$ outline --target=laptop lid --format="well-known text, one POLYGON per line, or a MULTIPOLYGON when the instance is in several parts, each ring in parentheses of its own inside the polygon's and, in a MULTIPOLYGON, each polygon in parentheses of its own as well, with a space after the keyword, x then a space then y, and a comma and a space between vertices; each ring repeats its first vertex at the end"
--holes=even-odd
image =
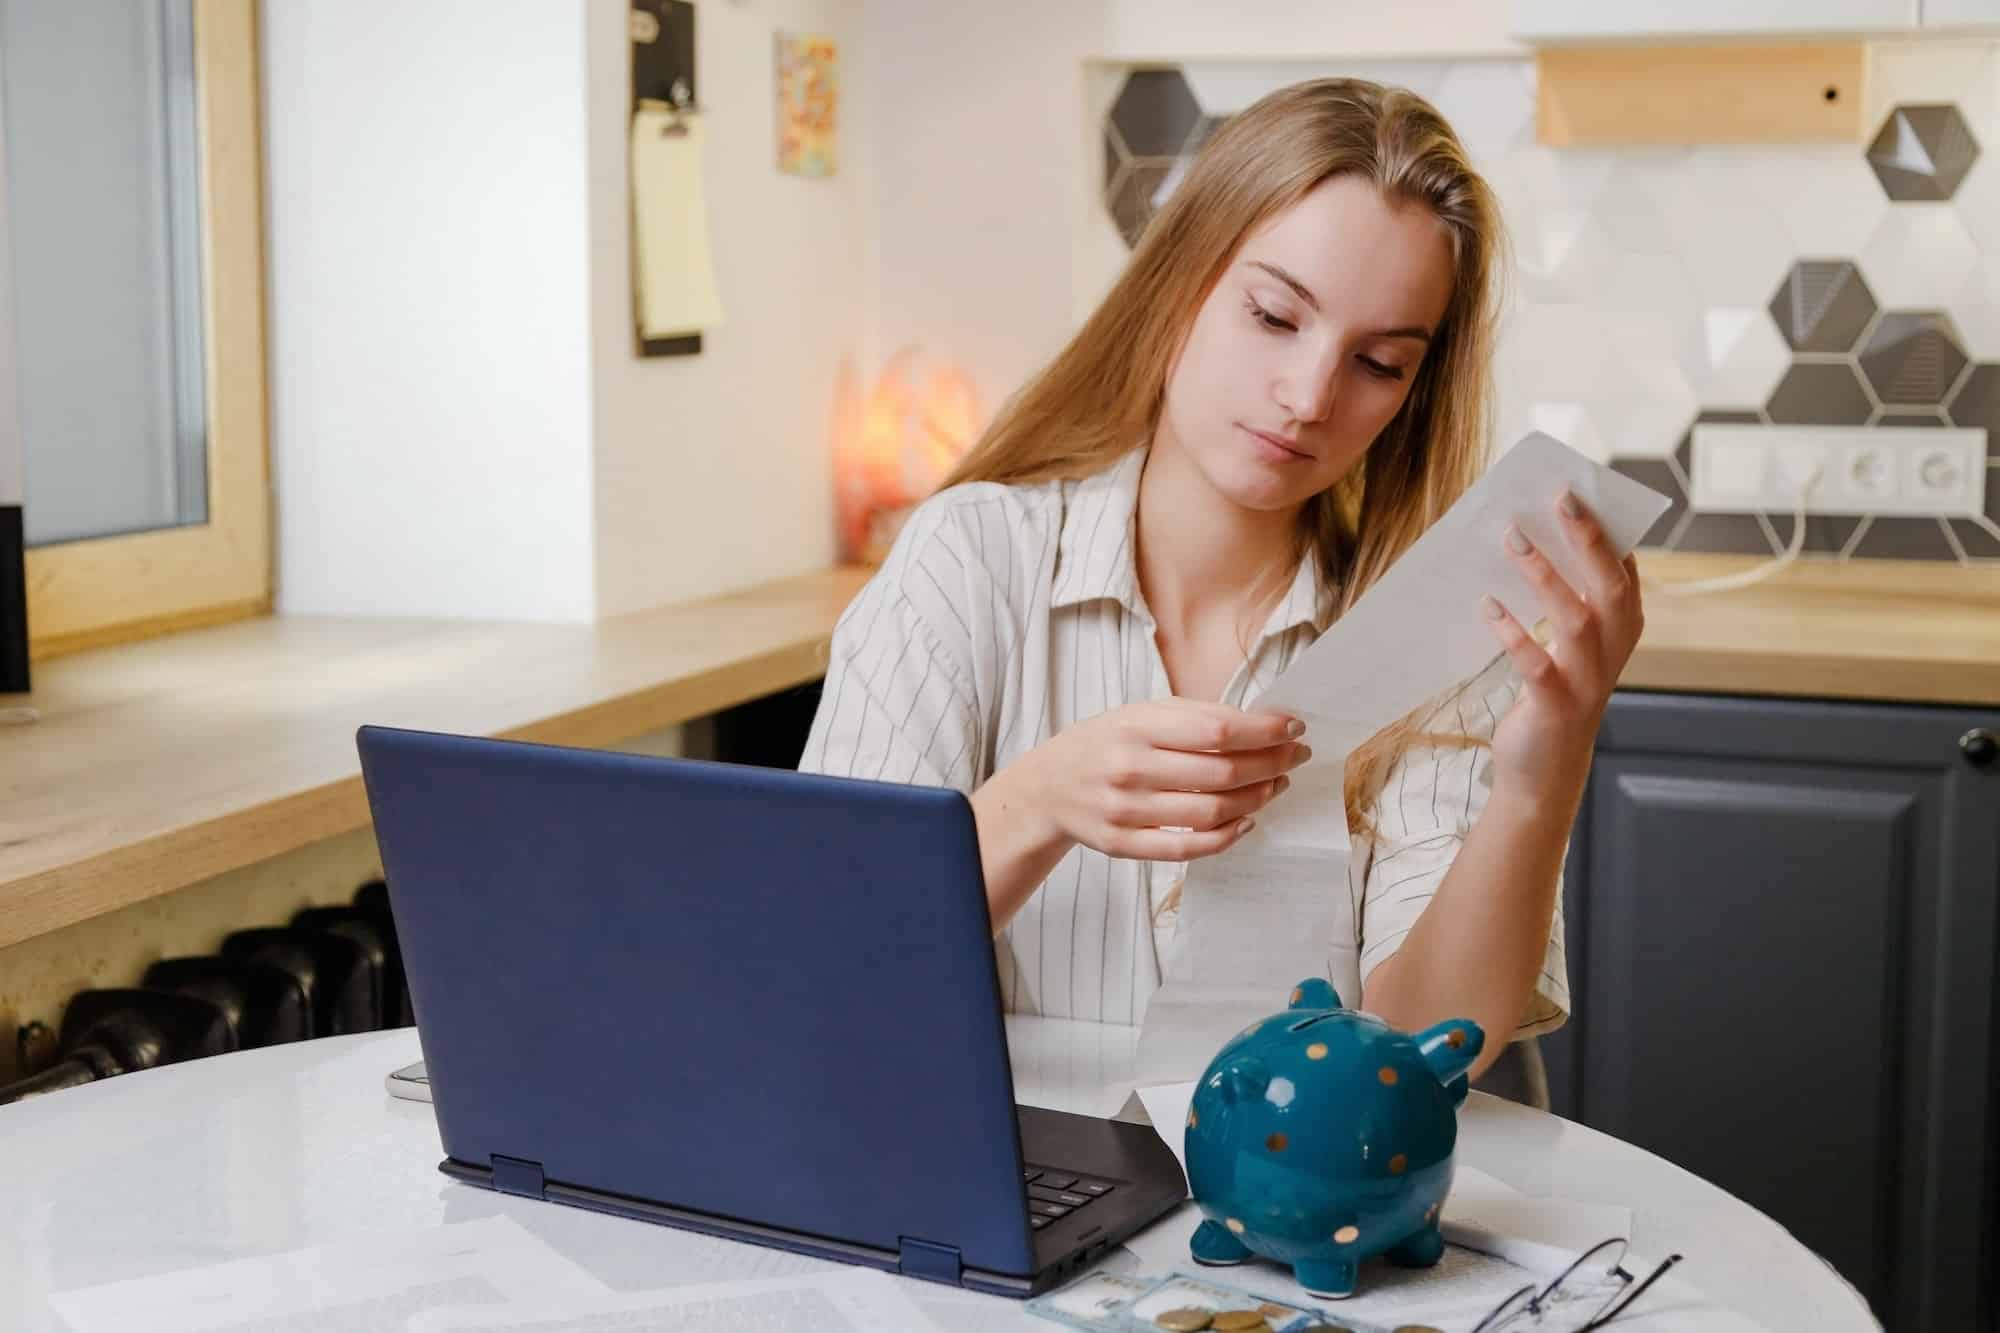
POLYGON ((1006 1041, 975 829, 967 801, 955 790, 364 726, 356 737, 446 1154, 465 1166, 535 1164, 544 1180, 895 1255, 913 1245, 956 1249, 965 1268, 1020 1275, 1035 1271, 1006 1041))

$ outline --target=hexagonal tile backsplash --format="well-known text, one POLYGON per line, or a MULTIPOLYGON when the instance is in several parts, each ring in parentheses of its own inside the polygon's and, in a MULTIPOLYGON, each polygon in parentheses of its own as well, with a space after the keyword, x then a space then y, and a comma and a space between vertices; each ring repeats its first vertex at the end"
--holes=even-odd
POLYGON ((1817 559, 1910 558, 2000 563, 2000 153, 1986 151, 2000 138, 2000 42, 1938 41, 1897 45, 1878 105, 1882 118, 1866 144, 1553 150, 1534 143, 1535 66, 1517 59, 1091 68, 1103 164, 1097 282, 1106 286, 1203 143, 1229 116, 1266 92, 1303 78, 1345 74, 1408 87, 1432 100, 1454 125, 1500 197, 1518 267, 1498 353, 1499 439, 1507 443, 1541 427, 1674 499, 1642 545, 1768 555, 1791 540, 1792 514, 1707 514, 1688 508, 1691 427, 1705 421, 1981 427, 1988 431, 1987 523, 1887 516, 1808 517, 1803 549, 1817 559))
POLYGON ((1890 198, 1899 202, 1949 200, 1979 155, 1979 147, 1958 108, 1953 104, 1897 105, 1868 149, 1867 157, 1890 198))

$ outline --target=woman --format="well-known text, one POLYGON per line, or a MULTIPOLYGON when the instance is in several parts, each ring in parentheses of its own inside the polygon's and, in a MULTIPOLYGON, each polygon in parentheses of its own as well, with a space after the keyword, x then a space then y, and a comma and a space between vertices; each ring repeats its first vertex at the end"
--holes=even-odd
MULTIPOLYGON (((916 509, 881 569, 842 618, 802 768, 963 789, 974 808, 1005 1000, 1010 1010, 1136 1024, 1176 945, 1174 904, 1185 863, 1232 846, 1310 752, 1295 720, 1243 710, 1471 484, 1486 458, 1499 225, 1496 203, 1448 126, 1420 97, 1358 80, 1318 80, 1278 91, 1231 120, 1206 145, 1107 297, 1067 347, 1007 405, 941 491, 916 509)), ((1569 496, 1551 499, 1590 576, 1574 589, 1515 530, 1508 551, 1537 587, 1553 631, 1545 650, 1495 601, 1486 607, 1499 652, 1489 671, 1356 751, 1346 771, 1346 814, 1356 842, 1345 887, 1355 947, 1328 962, 1341 997, 1405 1030, 1460 1016, 1518 1040, 1560 1025, 1569 1009, 1558 897, 1561 866, 1601 714, 1642 625, 1635 566, 1617 560, 1594 519, 1569 496)), ((1490 1036, 1475 1076, 1509 1047, 1490 1036)))

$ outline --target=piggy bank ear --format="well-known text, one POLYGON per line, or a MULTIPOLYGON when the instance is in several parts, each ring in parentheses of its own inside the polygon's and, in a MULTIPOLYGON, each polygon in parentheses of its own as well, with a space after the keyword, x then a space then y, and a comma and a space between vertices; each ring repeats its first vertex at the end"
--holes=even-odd
POLYGON ((1289 1008, 1293 1010, 1317 1010, 1334 1009, 1343 1007, 1334 987, 1325 978, 1313 977, 1300 982, 1290 994, 1289 1008))
POLYGON ((1466 1073, 1483 1048, 1484 1034, 1480 1025, 1467 1019, 1454 1019, 1437 1024, 1415 1035, 1414 1040, 1423 1057, 1441 1083, 1453 1094, 1455 1103, 1463 1102, 1466 1073))
POLYGON ((1222 1067, 1211 1072, 1207 1080, 1208 1086, 1218 1092, 1226 1105, 1238 1105, 1262 1099, 1271 1081, 1271 1075, 1263 1060, 1253 1056, 1235 1058, 1222 1067))

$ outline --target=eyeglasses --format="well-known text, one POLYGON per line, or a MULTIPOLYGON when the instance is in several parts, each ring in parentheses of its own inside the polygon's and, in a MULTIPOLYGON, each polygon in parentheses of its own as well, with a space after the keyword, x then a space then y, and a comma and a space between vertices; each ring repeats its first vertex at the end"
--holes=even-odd
POLYGON ((1640 1282, 1622 1267, 1628 1242, 1621 1238, 1610 1238, 1586 1250, 1544 1288, 1529 1284, 1517 1289, 1475 1326, 1471 1333, 1498 1333, 1502 1330, 1539 1324, 1545 1315, 1560 1315, 1564 1327, 1581 1333, 1602 1327, 1626 1311, 1639 1296, 1683 1258, 1673 1253, 1640 1282))

